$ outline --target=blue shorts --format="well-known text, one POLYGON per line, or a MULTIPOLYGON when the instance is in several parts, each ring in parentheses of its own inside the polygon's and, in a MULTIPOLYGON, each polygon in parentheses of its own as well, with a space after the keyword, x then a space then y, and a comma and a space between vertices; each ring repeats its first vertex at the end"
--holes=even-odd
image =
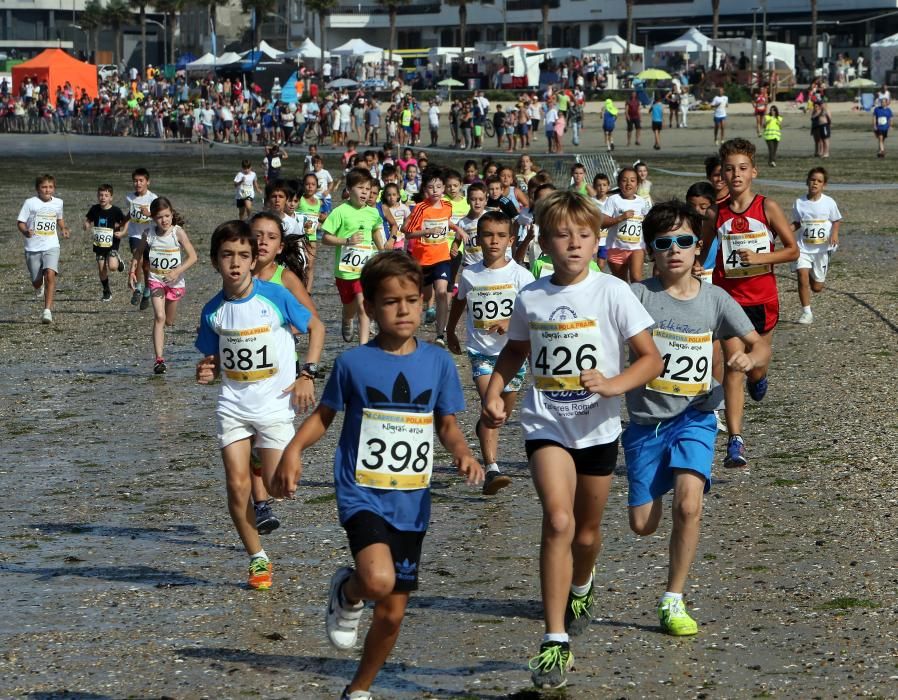
POLYGON ((623 434, 621 442, 625 452, 629 488, 628 505, 632 507, 642 505, 661 497, 674 488, 674 469, 684 469, 694 472, 705 478, 704 492, 710 491, 711 479, 711 469, 717 432, 716 418, 713 412, 689 409, 682 414, 659 425, 642 425, 631 422, 623 434))
MULTIPOLYGON (((471 364, 473 380, 481 376, 492 376, 498 356, 485 355, 469 350, 468 355, 471 364)), ((503 393, 519 392, 521 389, 526 376, 527 368, 526 360, 517 373, 503 389, 503 393)))
POLYGON ((726 120, 726 117, 720 117, 716 116, 712 119, 714 119, 714 124, 719 124, 726 120))

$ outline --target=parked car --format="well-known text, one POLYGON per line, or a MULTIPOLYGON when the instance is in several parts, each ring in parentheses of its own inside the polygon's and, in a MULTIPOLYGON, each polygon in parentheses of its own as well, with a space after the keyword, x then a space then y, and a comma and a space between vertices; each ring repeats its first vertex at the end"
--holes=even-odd
POLYGON ((107 80, 113 77, 118 75, 118 70, 116 66, 109 64, 102 64, 98 66, 98 76, 103 80, 107 80))

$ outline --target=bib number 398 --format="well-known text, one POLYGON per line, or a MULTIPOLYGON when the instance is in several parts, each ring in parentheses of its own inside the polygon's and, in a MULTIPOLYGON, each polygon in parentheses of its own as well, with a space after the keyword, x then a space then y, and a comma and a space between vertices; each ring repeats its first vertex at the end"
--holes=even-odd
POLYGON ((575 319, 567 321, 547 322, 531 321, 530 326, 531 347, 534 359, 532 364, 535 388, 542 391, 558 391, 581 390, 580 373, 585 370, 596 369, 599 363, 600 337, 597 321, 593 319, 575 319))
POLYGON ((430 482, 433 464, 433 414, 388 411, 364 408, 362 417, 355 473, 356 483, 362 487, 392 490, 412 490, 426 488, 430 482))

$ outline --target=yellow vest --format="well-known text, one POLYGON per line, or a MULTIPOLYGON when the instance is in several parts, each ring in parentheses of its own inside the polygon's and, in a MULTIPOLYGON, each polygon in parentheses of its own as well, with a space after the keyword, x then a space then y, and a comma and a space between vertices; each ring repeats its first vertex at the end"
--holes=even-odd
POLYGON ((781 125, 783 118, 782 116, 774 117, 770 115, 766 115, 764 118, 764 123, 763 138, 766 140, 773 140, 777 141, 781 140, 781 125))

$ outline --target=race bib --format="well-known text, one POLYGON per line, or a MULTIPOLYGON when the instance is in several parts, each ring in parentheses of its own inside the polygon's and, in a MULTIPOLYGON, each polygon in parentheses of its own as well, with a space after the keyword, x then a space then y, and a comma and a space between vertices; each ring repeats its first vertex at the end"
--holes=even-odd
POLYGON ((769 265, 752 265, 742 262, 737 251, 746 249, 759 253, 769 252, 770 248, 768 233, 764 231, 736 233, 720 233, 723 264, 725 277, 732 278, 737 278, 757 276, 769 273, 771 269, 769 265))
POLYGON ((271 159, 270 163, 270 167, 273 169, 278 169, 281 167, 282 163, 280 158, 279 157, 275 157, 271 159))
POLYGON ((802 223, 802 240, 807 245, 824 245, 828 244, 832 225, 832 222, 828 220, 804 220, 802 223))
POLYGON ((643 216, 635 216, 625 220, 619 224, 617 236, 618 240, 625 243, 638 244, 642 242, 642 226, 643 216))
POLYGON ((478 254, 482 253, 481 247, 478 239, 476 226, 471 229, 465 229, 468 234, 468 241, 464 247, 466 253, 473 254, 478 254))
POLYGON ((422 230, 440 229, 438 233, 429 233, 420 238, 421 242, 425 245, 433 245, 446 244, 448 241, 448 222, 444 220, 424 220, 422 223, 422 230))
POLYGON ((608 233, 607 229, 600 229, 599 234, 599 247, 605 247, 607 243, 607 237, 608 233))
POLYGON ((269 378, 277 374, 277 367, 274 361, 273 352, 268 350, 271 339, 271 330, 270 325, 247 329, 224 329, 219 332, 220 365, 225 377, 235 382, 250 383, 269 378))
POLYGON ((363 487, 396 490, 411 490, 427 488, 431 479, 433 464, 433 413, 415 413, 364 408, 362 418, 355 471, 356 484, 363 487))
POLYGON ((142 210, 142 205, 132 202, 131 205, 129 215, 132 220, 138 223, 149 223, 151 220, 149 216, 144 214, 142 210))
POLYGON ((889 118, 884 116, 880 116, 878 117, 877 118, 877 125, 881 127, 885 127, 888 128, 889 124, 889 118))
POLYGON ((562 321, 530 321, 531 354, 534 359, 532 365, 535 388, 542 391, 559 391, 582 390, 580 382, 580 373, 585 370, 594 369, 598 366, 600 344, 600 335, 597 321, 593 319, 574 319, 562 321))
POLYGON ((42 236, 54 236, 57 232, 57 219, 55 214, 38 214, 34 216, 33 231, 34 234, 42 236))
POLYGON ((319 223, 318 215, 312 214, 297 214, 297 218, 301 224, 302 231, 307 237, 312 238, 316 237, 319 223))
POLYGON ((163 274, 181 265, 181 249, 178 247, 152 247, 150 251, 150 271, 155 274, 163 274))
POLYGON ((93 245, 102 248, 107 248, 111 247, 113 243, 114 233, 112 228, 95 226, 93 229, 93 245))
POLYGON ((662 357, 664 365, 661 375, 648 383, 645 388, 659 393, 680 396, 695 396, 708 393, 710 389, 712 348, 712 333, 689 334, 660 329, 655 329, 652 333, 653 339, 662 357))
POLYGON ((401 229, 404 223, 406 216, 404 211, 399 209, 395 210, 390 210, 396 223, 397 228, 401 229))
POLYGON ((713 277, 713 268, 703 268, 699 276, 700 281, 710 285, 714 283, 712 281, 713 277))
POLYGON ((374 246, 362 244, 352 246, 346 246, 341 249, 341 255, 338 267, 339 272, 356 274, 360 274, 363 266, 376 252, 374 246))
POLYGON ((498 284, 473 288, 466 297, 468 312, 472 318, 472 324, 475 329, 484 330, 511 317, 517 293, 515 286, 511 283, 498 284))
POLYGON ((242 184, 239 190, 239 197, 242 199, 246 199, 253 198, 254 192, 252 185, 242 184))

